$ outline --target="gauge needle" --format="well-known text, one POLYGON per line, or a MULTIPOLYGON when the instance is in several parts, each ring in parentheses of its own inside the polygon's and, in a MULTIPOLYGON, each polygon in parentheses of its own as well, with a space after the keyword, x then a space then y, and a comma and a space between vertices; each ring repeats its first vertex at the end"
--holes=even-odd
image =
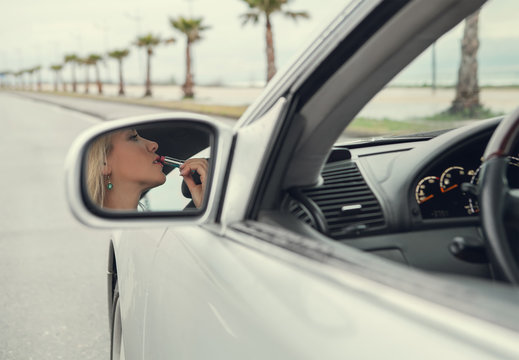
POLYGON ((421 204, 433 198, 434 196, 435 195, 430 195, 428 196, 421 201, 420 204, 421 204))
POLYGON ((459 186, 457 185, 459 184, 454 184, 456 185, 453 185, 450 187, 446 189, 440 188, 443 193, 446 192, 447 192, 459 186))

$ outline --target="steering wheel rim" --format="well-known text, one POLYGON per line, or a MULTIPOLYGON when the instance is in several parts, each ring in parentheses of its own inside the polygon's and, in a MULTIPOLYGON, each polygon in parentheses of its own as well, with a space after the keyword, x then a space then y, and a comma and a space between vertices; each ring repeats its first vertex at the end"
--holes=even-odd
POLYGON ((506 230, 506 224, 519 224, 519 190, 509 188, 507 177, 508 157, 512 155, 513 146, 519 139, 519 107, 516 110, 502 120, 487 145, 484 156, 484 161, 480 178, 480 199, 479 203, 483 230, 491 260, 498 268, 509 282, 515 285, 519 285, 519 258, 513 254, 515 248, 511 246, 514 239, 510 239, 506 230))

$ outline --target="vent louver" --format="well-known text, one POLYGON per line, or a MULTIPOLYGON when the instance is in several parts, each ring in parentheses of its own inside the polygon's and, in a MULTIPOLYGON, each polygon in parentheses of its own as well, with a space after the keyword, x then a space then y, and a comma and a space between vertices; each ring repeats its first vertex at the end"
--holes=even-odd
POLYGON ((297 219, 315 228, 317 227, 311 215, 309 210, 300 203, 294 199, 290 199, 288 205, 288 209, 290 213, 294 215, 297 219))
POLYGON ((338 240, 350 237, 360 233, 376 231, 385 228, 385 220, 379 203, 371 190, 365 181, 356 164, 352 162, 344 162, 340 161, 326 165, 322 172, 324 183, 318 187, 302 189, 302 193, 319 209, 322 216, 326 234, 333 238, 338 240))

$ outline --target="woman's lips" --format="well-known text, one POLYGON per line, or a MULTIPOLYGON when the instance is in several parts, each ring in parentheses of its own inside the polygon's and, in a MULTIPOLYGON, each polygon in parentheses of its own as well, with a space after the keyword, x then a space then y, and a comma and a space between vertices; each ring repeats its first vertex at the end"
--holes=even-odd
POLYGON ((164 166, 164 157, 159 155, 157 155, 157 156, 153 162, 155 164, 161 164, 159 165, 164 166))

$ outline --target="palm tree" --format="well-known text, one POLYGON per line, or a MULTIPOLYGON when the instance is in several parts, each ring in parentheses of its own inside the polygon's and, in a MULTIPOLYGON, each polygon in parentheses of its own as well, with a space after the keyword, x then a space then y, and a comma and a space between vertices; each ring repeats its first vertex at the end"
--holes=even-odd
POLYGON ((477 54, 479 46, 478 33, 478 28, 479 10, 473 14, 466 18, 463 38, 461 48, 461 61, 458 74, 458 79, 455 98, 452 103, 450 110, 451 113, 464 113, 473 116, 476 111, 481 108, 481 104, 479 100, 478 69, 478 65, 477 54))
POLYGON ((145 88, 145 92, 144 96, 152 96, 151 85, 151 57, 153 54, 153 48, 161 43, 160 37, 156 37, 149 33, 148 35, 142 36, 137 37, 135 44, 136 46, 145 48, 147 55, 146 75, 145 88))
POLYGON ((128 56, 130 52, 129 49, 124 49, 120 50, 115 50, 108 53, 108 56, 112 57, 118 61, 119 69, 119 95, 124 96, 125 94, 124 88, 123 71, 123 65, 122 63, 124 58, 128 56))
POLYGON ((296 20, 299 18, 308 18, 309 14, 303 11, 295 12, 282 9, 291 0, 243 0, 249 7, 249 12, 241 15, 243 21, 242 25, 246 25, 249 21, 255 24, 257 24, 262 14, 265 18, 266 34, 267 75, 267 83, 275 75, 276 71, 272 28, 271 17, 274 13, 279 12, 286 16, 296 20))
POLYGON ((40 91, 41 91, 42 87, 41 80, 41 68, 43 68, 39 65, 37 66, 36 66, 32 69, 37 75, 37 90, 40 91))
POLYGON ((79 58, 78 63, 79 65, 84 66, 85 72, 85 86, 84 93, 87 94, 89 93, 89 88, 90 82, 89 78, 90 68, 88 61, 88 58, 79 58))
POLYGON ((54 87, 54 91, 57 92, 58 90, 58 84, 60 80, 60 73, 63 67, 63 65, 59 64, 55 64, 50 67, 51 70, 55 72, 55 78, 54 87))
POLYGON ((25 72, 30 76, 29 85, 29 90, 33 90, 33 86, 35 85, 34 76, 35 69, 34 68, 30 68, 25 70, 25 72))
POLYGON ((180 16, 176 19, 170 18, 170 24, 175 29, 186 35, 186 75, 185 82, 182 87, 185 98, 194 98, 194 93, 193 89, 194 85, 193 76, 191 70, 191 45, 195 42, 202 39, 200 35, 201 32, 210 28, 209 26, 202 25, 203 18, 192 18, 190 19, 180 16))
POLYGON ((25 70, 20 70, 14 74, 18 78, 19 82, 19 86, 21 90, 24 90, 25 88, 24 76, 25 70))
POLYGON ((147 55, 146 75, 145 88, 145 92, 144 96, 152 96, 151 85, 151 57, 153 54, 153 49, 157 46, 162 43, 171 43, 175 41, 174 38, 163 40, 159 36, 155 36, 150 33, 143 36, 138 36, 134 44, 139 47, 145 48, 147 55))
POLYGON ((86 62, 87 66, 92 65, 95 67, 96 79, 97 86, 98 88, 98 94, 103 94, 102 83, 100 79, 100 78, 98 62, 103 59, 101 55, 95 54, 90 54, 86 60, 86 62))
POLYGON ((73 92, 77 92, 76 70, 76 66, 80 61, 79 57, 75 54, 67 54, 69 55, 65 55, 64 60, 65 64, 70 63, 71 63, 72 67, 71 66, 72 80, 72 88, 73 92))
POLYGON ((20 84, 19 83, 19 79, 20 75, 21 75, 19 71, 15 71, 13 72, 12 73, 12 74, 14 78, 13 82, 14 88, 18 88, 20 84))

